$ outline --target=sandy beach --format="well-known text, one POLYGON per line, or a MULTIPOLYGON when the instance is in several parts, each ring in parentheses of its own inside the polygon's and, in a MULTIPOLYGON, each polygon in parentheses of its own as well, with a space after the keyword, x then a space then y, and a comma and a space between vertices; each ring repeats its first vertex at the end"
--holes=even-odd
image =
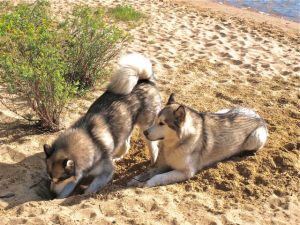
MULTIPOLYGON (((145 170, 149 164, 149 158, 146 154, 144 143, 137 134, 132 137, 130 153, 123 159, 116 163, 116 173, 112 182, 101 192, 87 196, 74 196, 60 200, 50 200, 47 188, 48 184, 42 149, 43 143, 51 143, 59 133, 42 133, 0 104, 0 224, 68 224, 190 224, 208 225, 235 224, 300 224, 300 89, 300 25, 294 22, 208 1, 166 0, 99 0, 50 0, 53 13, 59 17, 70 11, 75 4, 110 7, 120 4, 129 4, 146 15, 145 21, 127 31, 133 37, 120 54, 130 52, 141 52, 151 59, 158 79, 157 83, 164 101, 172 91, 177 94, 177 100, 200 111, 212 111, 235 106, 243 106, 255 109, 268 122, 269 138, 266 146, 252 156, 237 156, 201 171, 197 176, 188 181, 177 184, 153 188, 127 188, 126 183, 132 176, 145 170)), ((103 93, 106 83, 98 85, 84 96, 69 103, 62 117, 62 123, 66 128, 83 115, 94 100, 103 93)), ((0 90, 2 96, 7 94, 0 90)))

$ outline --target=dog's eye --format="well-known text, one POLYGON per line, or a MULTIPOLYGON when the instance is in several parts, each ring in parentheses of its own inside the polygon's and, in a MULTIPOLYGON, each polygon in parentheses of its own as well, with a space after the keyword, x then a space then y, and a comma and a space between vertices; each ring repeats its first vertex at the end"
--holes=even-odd
POLYGON ((162 126, 165 124, 162 122, 160 122, 159 125, 162 126))

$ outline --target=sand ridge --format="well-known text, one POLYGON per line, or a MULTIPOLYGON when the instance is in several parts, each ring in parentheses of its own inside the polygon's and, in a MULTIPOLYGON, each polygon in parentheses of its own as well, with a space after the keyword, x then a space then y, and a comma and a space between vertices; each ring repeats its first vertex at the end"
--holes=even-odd
MULTIPOLYGON (((116 165, 117 172, 111 185, 100 193, 90 196, 76 196, 63 200, 49 200, 42 145, 51 142, 58 134, 42 134, 0 105, 0 141, 1 145, 0 170, 0 216, 2 224, 169 224, 300 224, 298 212, 299 205, 300 155, 299 130, 300 124, 299 119, 300 57, 299 40, 268 24, 259 24, 234 17, 216 13, 210 10, 198 10, 168 1, 126 0, 128 1, 112 0, 97 1, 51 0, 52 8, 55 14, 62 15, 70 10, 75 3, 110 7, 123 3, 129 4, 146 14, 146 21, 135 27, 127 30, 134 37, 121 53, 139 51, 150 57, 154 65, 154 70, 158 77, 158 85, 165 100, 170 92, 176 92, 178 100, 202 111, 214 111, 222 108, 240 105, 254 108, 267 120, 270 136, 266 147, 253 156, 243 157, 238 156, 226 162, 220 163, 200 173, 190 181, 164 187, 150 188, 126 188, 125 183, 131 176, 144 170, 149 164, 144 144, 138 135, 133 136, 130 153, 116 165)), ((90 104, 103 92, 105 85, 100 84, 90 93, 69 104, 63 118, 63 124, 67 127, 88 109, 90 104)))

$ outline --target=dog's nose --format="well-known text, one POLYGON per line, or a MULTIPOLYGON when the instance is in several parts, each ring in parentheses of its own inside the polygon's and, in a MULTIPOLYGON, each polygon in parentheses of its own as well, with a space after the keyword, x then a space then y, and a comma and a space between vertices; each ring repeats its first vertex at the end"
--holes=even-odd
POLYGON ((143 132, 145 136, 148 136, 149 132, 146 130, 143 132))

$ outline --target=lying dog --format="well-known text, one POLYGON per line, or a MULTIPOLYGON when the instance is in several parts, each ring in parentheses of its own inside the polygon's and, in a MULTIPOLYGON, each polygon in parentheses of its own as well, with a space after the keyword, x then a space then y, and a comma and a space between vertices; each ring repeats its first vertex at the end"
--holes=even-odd
POLYGON ((128 185, 149 187, 170 184, 186 180, 194 176, 200 170, 205 167, 230 157, 243 151, 254 151, 263 147, 266 142, 268 135, 266 125, 263 119, 252 110, 245 108, 238 108, 222 110, 216 113, 200 113, 190 108, 175 102, 173 93, 169 98, 167 105, 159 113, 154 125, 148 129, 144 131, 145 136, 152 141, 161 140, 161 147, 156 166, 145 173, 134 178, 128 185))
MULTIPOLYGON (((85 191, 85 193, 91 193, 95 192, 104 186, 111 180, 114 171, 113 164, 113 159, 119 158, 127 152, 130 146, 130 136, 135 124, 139 126, 141 131, 143 131, 153 125, 155 119, 161 107, 161 98, 155 85, 151 61, 138 53, 122 56, 119 62, 119 67, 113 75, 110 83, 106 92, 93 103, 86 114, 73 125, 58 137, 51 146, 44 144, 44 150, 46 158, 47 171, 51 179, 51 191, 55 193, 58 198, 63 198, 68 196, 72 193, 79 182, 84 178, 92 176, 93 180, 85 191)), ((157 141, 145 140, 151 153, 151 158, 153 164, 156 160, 158 152, 157 141)))

